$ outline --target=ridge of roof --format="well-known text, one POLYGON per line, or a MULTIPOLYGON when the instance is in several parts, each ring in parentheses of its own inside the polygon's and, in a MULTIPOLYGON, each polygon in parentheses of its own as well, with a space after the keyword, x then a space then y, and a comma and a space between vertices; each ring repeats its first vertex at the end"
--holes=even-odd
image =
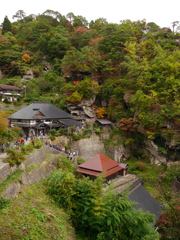
POLYGON ((48 102, 34 102, 21 109, 8 117, 8 119, 22 119, 24 120, 39 119, 41 118, 39 117, 35 117, 36 112, 40 112, 45 116, 40 119, 70 119, 72 118, 70 114, 62 110, 48 102))
POLYGON ((8 85, 0 84, 0 88, 5 89, 19 90, 21 90, 21 88, 11 85, 8 85))

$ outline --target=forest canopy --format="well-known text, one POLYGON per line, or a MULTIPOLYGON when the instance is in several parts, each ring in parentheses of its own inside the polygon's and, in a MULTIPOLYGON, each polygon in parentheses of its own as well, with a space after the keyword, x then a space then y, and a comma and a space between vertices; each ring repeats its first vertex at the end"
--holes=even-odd
POLYGON ((69 104, 77 104, 95 95, 96 99, 92 107, 95 107, 95 111, 104 106, 106 114, 102 115, 107 117, 126 133, 132 137, 132 132, 139 132, 147 139, 163 138, 169 144, 172 139, 179 145, 179 134, 178 129, 180 125, 180 70, 180 43, 179 22, 172 23, 172 28, 161 28, 154 22, 122 20, 120 24, 108 23, 106 19, 101 18, 88 22, 85 17, 69 13, 65 16, 57 11, 47 10, 42 14, 38 15, 31 14, 27 16, 23 10, 19 10, 13 17, 14 22, 10 22, 6 15, 4 19, 0 36, 0 66, 2 74, 0 84, 9 84, 21 87, 25 84, 27 92, 24 101, 31 102, 35 100, 50 101, 58 107, 65 108, 69 104), (31 70, 32 78, 24 83, 22 79, 31 70))

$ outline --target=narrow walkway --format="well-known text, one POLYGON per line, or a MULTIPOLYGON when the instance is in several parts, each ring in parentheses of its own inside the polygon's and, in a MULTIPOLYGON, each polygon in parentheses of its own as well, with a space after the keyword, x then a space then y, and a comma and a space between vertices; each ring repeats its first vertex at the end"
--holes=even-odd
POLYGON ((7 153, 6 152, 4 153, 0 153, 0 164, 1 164, 5 163, 2 161, 7 158, 7 153))

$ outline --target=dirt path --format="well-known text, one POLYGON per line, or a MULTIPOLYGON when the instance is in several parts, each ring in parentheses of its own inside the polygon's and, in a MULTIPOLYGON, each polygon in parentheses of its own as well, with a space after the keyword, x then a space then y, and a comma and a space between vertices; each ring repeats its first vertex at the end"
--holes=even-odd
POLYGON ((7 153, 0 153, 0 165, 5 163, 2 161, 7 158, 7 153))

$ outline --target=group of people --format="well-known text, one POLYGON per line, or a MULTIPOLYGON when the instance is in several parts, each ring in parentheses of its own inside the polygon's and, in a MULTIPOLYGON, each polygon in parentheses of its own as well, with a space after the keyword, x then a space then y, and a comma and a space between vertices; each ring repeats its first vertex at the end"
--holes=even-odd
POLYGON ((70 150, 67 155, 67 157, 71 160, 73 160, 76 155, 76 154, 75 150, 74 152, 70 152, 70 150))
POLYGON ((67 158, 70 158, 68 159, 73 160, 76 155, 76 152, 75 151, 71 152, 71 151, 66 149, 63 147, 61 147, 57 145, 52 145, 50 144, 51 147, 55 148, 55 149, 63 152, 67 154, 67 158))

